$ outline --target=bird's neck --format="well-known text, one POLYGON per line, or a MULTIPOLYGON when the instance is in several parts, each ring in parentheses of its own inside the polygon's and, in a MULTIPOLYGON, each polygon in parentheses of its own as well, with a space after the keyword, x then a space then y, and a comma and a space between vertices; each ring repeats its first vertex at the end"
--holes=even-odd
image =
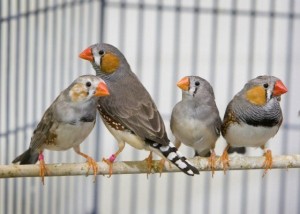
POLYGON ((123 77, 123 75, 124 74, 121 74, 125 72, 119 72, 119 71, 121 67, 116 70, 115 72, 108 74, 101 71, 99 66, 98 66, 94 63, 92 63, 92 65, 94 69, 96 72, 96 76, 100 77, 101 78, 106 82, 109 82, 113 80, 113 81, 117 81, 123 77))

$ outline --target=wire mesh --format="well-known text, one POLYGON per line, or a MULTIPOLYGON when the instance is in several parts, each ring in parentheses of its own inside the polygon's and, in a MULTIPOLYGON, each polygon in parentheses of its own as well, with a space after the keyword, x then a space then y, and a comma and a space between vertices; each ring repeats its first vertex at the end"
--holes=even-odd
MULTIPOLYGON (((33 130, 45 110, 60 92, 78 75, 95 73, 89 64, 78 59, 79 52, 91 44, 103 41, 114 45, 121 49, 135 72, 153 97, 168 127, 171 109, 180 98, 180 93, 175 84, 180 77, 191 74, 201 76, 211 82, 215 90, 216 100, 222 117, 228 102, 240 89, 247 80, 261 74, 268 74, 280 77, 290 90, 281 101, 284 114, 284 124, 275 138, 270 140, 269 146, 275 154, 299 154, 300 124, 299 116, 300 102, 298 97, 300 73, 296 70, 299 66, 299 35, 300 7, 299 1, 292 0, 286 1, 275 0, 263 1, 249 0, 245 1, 229 0, 224 1, 136 0, 49 0, 45 1, 33 0, 0 0, 0 164, 10 164, 13 159, 28 147, 33 130)), ((300 213, 300 206, 298 202, 300 195, 299 170, 272 170, 263 180, 261 171, 228 172, 225 177, 220 171, 212 180, 209 173, 204 172, 193 179, 179 173, 175 174, 151 175, 148 180, 145 175, 116 175, 109 179, 98 175, 95 185, 90 177, 47 177, 44 188, 38 178, 0 179, 0 213, 175 213, 300 213)), ((82 145, 82 150, 98 160, 109 155, 116 150, 117 144, 99 120, 94 131, 82 145)), ((67 162, 84 162, 72 150, 64 152, 45 152, 46 163, 67 162)), ((143 160, 148 154, 142 151, 136 151, 127 146, 118 160, 143 160)), ((217 154, 221 154, 225 141, 221 138, 217 144, 217 154)), ((180 150, 188 156, 192 156, 192 150, 183 146, 180 150)), ((261 155, 259 149, 249 149, 248 155, 261 155)))

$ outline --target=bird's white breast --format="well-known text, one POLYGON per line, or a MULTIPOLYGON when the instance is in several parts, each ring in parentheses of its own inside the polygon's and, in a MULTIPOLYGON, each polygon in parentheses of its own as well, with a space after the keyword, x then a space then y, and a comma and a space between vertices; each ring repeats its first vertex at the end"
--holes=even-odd
POLYGON ((68 124, 60 124, 56 130, 57 139, 55 144, 46 145, 45 148, 51 150, 59 151, 62 150, 66 150, 78 145, 82 143, 87 136, 89 135, 93 128, 95 123, 93 122, 85 122, 83 123, 74 125, 68 124))
POLYGON ((263 127, 261 126, 257 127, 246 124, 241 124, 233 123, 228 129, 225 138, 230 145, 236 147, 244 147, 242 146, 251 147, 259 147, 265 145, 266 142, 276 134, 279 128, 278 126, 270 127, 263 127))
POLYGON ((118 142, 119 143, 127 143, 133 147, 140 150, 145 149, 147 149, 147 147, 144 141, 138 136, 128 131, 117 130, 113 128, 103 120, 103 121, 107 128, 110 132, 115 138, 118 142))
POLYGON ((212 133, 211 132, 206 125, 205 125, 200 121, 196 119, 192 119, 188 118, 189 119, 182 119, 176 123, 176 124, 173 129, 174 134, 176 138, 186 145, 191 147, 195 149, 200 153, 202 151, 207 150, 212 148, 215 143, 217 139, 217 136, 212 133))

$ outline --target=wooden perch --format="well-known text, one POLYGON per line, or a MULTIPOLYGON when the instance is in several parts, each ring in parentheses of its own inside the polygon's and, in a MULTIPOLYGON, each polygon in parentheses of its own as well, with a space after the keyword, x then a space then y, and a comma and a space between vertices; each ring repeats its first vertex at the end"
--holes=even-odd
MULTIPOLYGON (((87 173, 87 163, 62 163, 58 164, 46 164, 49 174, 48 176, 68 176, 93 174, 92 169, 87 173)), ((34 165, 0 165, 0 178, 29 177, 39 177, 39 164, 34 165)), ((252 157, 246 156, 234 155, 230 157, 230 165, 229 170, 240 170, 259 169, 263 169, 264 157, 252 157)), ((144 161, 126 161, 122 162, 116 162, 113 166, 113 174, 138 174, 147 173, 146 162, 144 161)), ((273 169, 300 168, 300 155, 288 155, 284 156, 273 156, 273 169)), ((195 157, 189 161, 201 171, 209 171, 208 166, 208 159, 206 158, 195 157)), ((99 175, 107 175, 109 170, 107 165, 103 162, 98 162, 99 168, 99 175)), ((181 172, 178 168, 171 164, 166 163, 163 172, 181 172)), ((153 161, 154 167, 152 173, 159 173, 158 168, 159 161, 153 161)), ((216 170, 223 170, 221 163, 218 160, 216 170)))

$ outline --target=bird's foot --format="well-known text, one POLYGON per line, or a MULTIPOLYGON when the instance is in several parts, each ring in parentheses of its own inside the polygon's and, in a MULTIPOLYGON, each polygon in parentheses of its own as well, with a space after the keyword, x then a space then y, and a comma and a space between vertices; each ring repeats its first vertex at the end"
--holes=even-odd
POLYGON ((162 159, 159 161, 158 168, 160 174, 160 178, 162 173, 162 172, 164 168, 165 161, 166 160, 162 159))
POLYGON ((116 158, 116 155, 113 154, 107 159, 104 158, 101 160, 108 164, 109 168, 109 174, 108 178, 111 177, 113 170, 112 171, 113 164, 116 158))
POLYGON ((38 158, 39 160, 40 170, 39 174, 41 178, 42 182, 43 186, 44 184, 44 176, 47 174, 49 174, 45 164, 44 157, 42 153, 40 153, 38 158))
POLYGON ((87 161, 88 167, 87 175, 89 171, 92 167, 93 170, 94 178, 93 182, 95 183, 97 174, 99 169, 97 162, 92 158, 88 156, 86 157, 87 161))
POLYGON ((149 156, 145 159, 147 167, 147 179, 149 175, 150 174, 153 167, 153 159, 152 152, 150 152, 149 156))
POLYGON ((263 177, 268 173, 266 172, 272 168, 272 162, 273 164, 272 158, 272 154, 271 150, 267 150, 264 154, 265 158, 264 164, 263 164, 265 169, 264 170, 263 177))
POLYGON ((212 177, 213 177, 215 172, 216 166, 216 155, 214 151, 213 151, 208 159, 208 163, 209 167, 210 168, 212 173, 212 177))
POLYGON ((228 152, 225 150, 220 158, 221 158, 222 163, 223 167, 224 174, 226 174, 226 170, 228 169, 229 165, 229 163, 228 152))

